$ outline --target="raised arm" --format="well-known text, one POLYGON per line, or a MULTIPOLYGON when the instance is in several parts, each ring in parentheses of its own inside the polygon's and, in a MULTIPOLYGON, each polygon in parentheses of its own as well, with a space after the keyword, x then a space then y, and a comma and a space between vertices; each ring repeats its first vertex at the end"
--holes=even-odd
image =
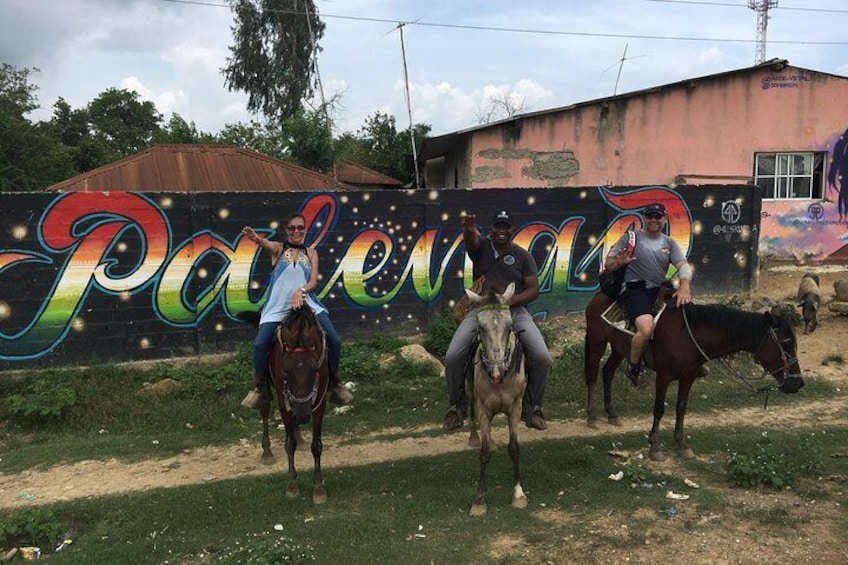
POLYGON ((268 252, 272 255, 272 262, 276 263, 276 262, 283 250, 283 246, 281 243, 268 240, 259 236, 252 227, 245 226, 241 232, 251 241, 257 244, 262 249, 268 252))
POLYGON ((473 252, 480 246, 481 236, 476 226, 475 221, 476 218, 474 214, 467 214, 461 217, 461 223, 463 230, 463 241, 467 252, 469 251, 473 252))

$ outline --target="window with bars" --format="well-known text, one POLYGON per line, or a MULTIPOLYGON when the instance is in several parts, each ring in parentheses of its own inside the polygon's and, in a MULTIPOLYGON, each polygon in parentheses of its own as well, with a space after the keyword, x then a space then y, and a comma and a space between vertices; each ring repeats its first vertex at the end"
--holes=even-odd
POLYGON ((756 153, 755 158, 755 183, 763 189, 763 199, 821 199, 823 192, 824 169, 825 153, 809 152, 788 152, 784 153, 756 153))

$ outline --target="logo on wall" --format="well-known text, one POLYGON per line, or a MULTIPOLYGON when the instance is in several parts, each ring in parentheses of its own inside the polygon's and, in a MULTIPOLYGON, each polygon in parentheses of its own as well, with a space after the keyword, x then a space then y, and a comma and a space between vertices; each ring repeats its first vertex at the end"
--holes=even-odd
POLYGON ((807 209, 807 214, 810 219, 814 221, 820 221, 824 216, 824 210, 823 206, 819 203, 812 203, 807 209))
POLYGON ((741 217, 741 209, 739 205, 735 200, 723 202, 722 207, 721 216, 724 221, 731 224, 736 224, 741 217))

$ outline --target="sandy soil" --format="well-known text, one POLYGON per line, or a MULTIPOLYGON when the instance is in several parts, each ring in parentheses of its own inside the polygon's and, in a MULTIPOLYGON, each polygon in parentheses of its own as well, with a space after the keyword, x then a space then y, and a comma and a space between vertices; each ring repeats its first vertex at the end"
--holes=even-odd
MULTIPOLYGON (((598 543, 565 539, 547 544, 529 544, 519 539, 499 539, 491 546, 491 559, 509 557, 530 563, 561 563, 577 559, 583 563, 656 561, 660 547, 664 561, 685 563, 791 563, 816 559, 820 564, 848 562, 844 541, 829 537, 829 526, 832 520, 844 519, 845 509, 833 502, 802 501, 792 493, 748 493, 736 489, 732 494, 738 508, 726 516, 686 516, 687 522, 697 525, 695 534, 679 527, 683 514, 675 520, 653 520, 653 526, 638 534, 644 537, 644 549, 618 551, 608 543, 610 538, 626 539, 633 535, 624 516, 590 517, 599 534, 598 543), (760 512, 789 512, 798 536, 769 536, 766 528, 744 518, 753 508, 760 512)), ((255 440, 242 439, 238 444, 189 450, 173 457, 126 463, 114 459, 89 461, 14 474, 0 474, 0 509, 156 488, 167 488, 232 478, 284 472, 285 458, 281 440, 274 442, 278 461, 269 467, 259 463, 260 448, 255 440), (27 492, 34 500, 20 495, 27 492)), ((326 437, 323 465, 326 469, 344 465, 362 465, 414 457, 467 450, 463 434, 416 437, 424 430, 389 429, 374 433, 366 445, 360 436, 355 444, 342 437, 326 437)), ((831 399, 801 402, 777 410, 747 409, 687 416, 687 425, 700 429, 736 423, 783 429, 796 425, 843 423, 848 409, 848 393, 831 399)), ((848 317, 831 314, 826 308, 820 313, 818 329, 811 335, 799 334, 799 360, 807 378, 823 378, 848 387, 844 366, 821 364, 828 354, 845 354, 845 343, 848 338, 848 317)), ((624 432, 645 431, 645 419, 626 421, 621 429, 607 426, 592 430, 581 420, 550 421, 547 432, 522 431, 522 443, 557 438, 618 435, 624 432)), ((746 299, 792 299, 805 268, 763 267, 758 291, 746 299)), ((554 523, 588 519, 550 508, 530 509, 539 518, 554 523)), ((848 278, 848 271, 823 272, 819 270, 824 295, 832 294, 832 282, 838 278, 848 278)), ((566 339, 582 339, 582 316, 575 316, 562 324, 569 329, 566 339)), ((651 464, 673 473, 674 457, 667 462, 651 464)), ((506 430, 501 426, 496 428, 496 441, 506 442, 506 430)))

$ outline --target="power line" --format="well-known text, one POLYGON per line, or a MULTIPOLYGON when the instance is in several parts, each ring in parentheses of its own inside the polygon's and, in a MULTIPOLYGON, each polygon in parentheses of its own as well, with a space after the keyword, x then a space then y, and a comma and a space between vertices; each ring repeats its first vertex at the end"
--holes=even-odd
MULTIPOLYGON (((600 38, 635 39, 665 41, 679 41, 725 43, 756 43, 756 39, 745 39, 681 36, 659 36, 655 35, 568 31, 466 25, 419 21, 400 21, 393 19, 333 14, 321 12, 320 18, 392 24, 396 26, 400 24, 414 26, 492 32, 600 38)), ((770 44, 839 46, 848 45, 848 41, 769 40, 770 44)), ((222 8, 230 9, 230 5, 196 0, 160 0, 164 2, 222 8)), ((661 1, 673 3, 721 5, 721 4, 696 0, 647 0, 657 2, 661 1)), ((291 14, 296 12, 281 10, 269 10, 274 12, 291 14)), ((730 6, 747 8, 747 5, 735 4, 725 4, 730 6)))

